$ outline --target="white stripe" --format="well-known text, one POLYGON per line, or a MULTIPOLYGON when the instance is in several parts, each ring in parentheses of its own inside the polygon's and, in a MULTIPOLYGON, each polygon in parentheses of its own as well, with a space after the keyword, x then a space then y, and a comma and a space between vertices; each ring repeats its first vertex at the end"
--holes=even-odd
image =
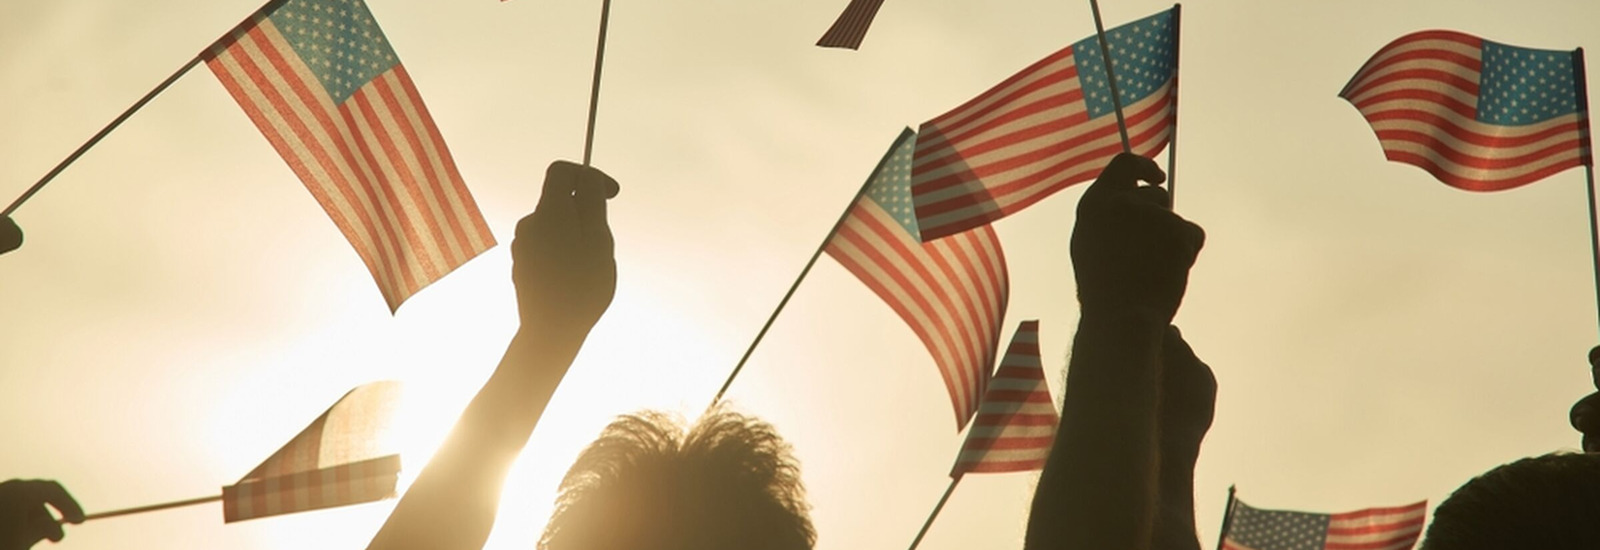
POLYGON ((1395 56, 1422 50, 1442 50, 1456 53, 1476 59, 1480 59, 1481 53, 1481 47, 1474 47, 1454 41, 1441 39, 1428 39, 1414 41, 1379 54, 1370 59, 1363 69, 1353 80, 1363 82, 1371 78, 1367 68, 1374 67, 1395 56))
POLYGON ((988 437, 992 438, 1005 437, 1051 437, 1055 431, 1055 425, 1018 425, 980 426, 974 425, 969 430, 968 439, 979 437, 988 437))
POLYGON ((1483 181, 1497 181, 1515 178, 1547 168, 1551 166, 1581 158, 1581 152, 1577 147, 1554 154, 1538 161, 1509 168, 1485 169, 1464 166, 1445 158, 1436 150, 1425 145, 1407 141, 1395 140, 1383 140, 1381 144, 1386 152, 1393 151, 1413 153, 1429 159, 1446 171, 1460 177, 1483 181))
POLYGON ((424 173, 432 184, 427 189, 433 214, 446 238, 452 259, 449 268, 455 268, 488 247, 479 238, 474 221, 475 213, 465 203, 457 192, 456 184, 459 180, 459 175, 450 170, 444 158, 449 153, 436 148, 432 133, 423 121, 424 114, 416 109, 422 102, 421 98, 411 94, 392 69, 380 76, 389 87, 399 105, 400 122, 409 124, 423 153, 427 169, 424 173), (451 227, 450 220, 456 220, 460 230, 459 236, 451 227), (464 236, 465 242, 457 241, 464 236))
MULTIPOLYGON (((996 104, 1012 93, 1048 77, 1061 78, 1050 76, 1075 66, 1074 56, 1069 53, 1058 60, 1032 71, 1024 70, 1026 75, 1007 86, 992 88, 979 95, 983 100, 973 104, 960 106, 930 121, 929 126, 937 129, 945 136, 960 134, 977 125, 994 118, 1000 113, 1007 112, 1009 108, 1002 108, 979 119, 963 124, 955 124, 961 119, 996 104)), ((1035 99, 1069 91, 1078 87, 1077 78, 1065 79, 1056 84, 1043 86, 1039 89, 1023 97, 1035 99)), ((929 135, 930 140, 917 145, 941 146, 946 142, 939 136, 929 135)), ((1014 100, 1008 107, 1027 102, 1014 100)), ((1050 55, 1054 56, 1072 47, 1069 46, 1050 55)), ((917 162, 923 162, 920 155, 917 162)))
MULTIPOLYGON (((1464 142, 1439 127, 1417 121, 1400 119, 1378 121, 1369 123, 1375 131, 1392 130, 1408 130, 1429 135, 1458 152, 1481 158, 1513 158, 1579 139, 1579 130, 1554 134, 1538 141, 1515 147, 1490 147, 1464 142)), ((1465 129, 1482 135, 1513 139, 1536 134, 1564 124, 1570 124, 1578 121, 1578 115, 1573 114, 1537 124, 1524 126, 1503 126, 1487 124, 1451 115, 1443 116, 1465 129)))
POLYGON ((447 272, 441 267, 447 263, 436 246, 427 246, 433 239, 419 206, 414 199, 413 193, 419 191, 417 179, 404 177, 400 171, 402 166, 412 174, 416 173, 417 168, 403 148, 404 138, 383 124, 392 121, 381 104, 381 97, 375 103, 370 96, 376 95, 369 84, 356 91, 344 103, 344 108, 350 112, 357 135, 367 143, 383 174, 381 184, 375 191, 381 196, 386 197, 398 204, 399 210, 393 221, 410 235, 415 235, 419 242, 417 247, 407 247, 401 260, 408 262, 424 275, 424 280, 417 280, 418 289, 447 272), (375 127, 367 120, 366 109, 371 109, 380 126, 375 127), (380 135, 389 137, 393 152, 383 146, 380 135))
MULTIPOLYGON (((1373 106, 1406 101, 1418 101, 1413 99, 1391 99, 1376 103, 1366 104, 1369 99, 1385 93, 1420 89, 1442 93, 1469 107, 1476 109, 1478 101, 1478 95, 1435 80, 1420 78, 1406 78, 1393 81, 1369 88, 1356 95, 1347 98, 1352 104, 1373 106)), ((1476 73, 1460 74, 1475 84, 1479 81, 1476 73)), ((1418 68, 1409 66, 1401 66, 1396 70, 1418 68)), ((1451 64, 1450 66, 1466 72, 1464 68, 1451 64)))

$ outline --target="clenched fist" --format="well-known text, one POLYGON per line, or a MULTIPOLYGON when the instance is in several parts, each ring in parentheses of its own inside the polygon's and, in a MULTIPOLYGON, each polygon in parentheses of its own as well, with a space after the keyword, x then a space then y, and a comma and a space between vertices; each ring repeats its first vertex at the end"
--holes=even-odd
POLYGON ((534 212, 520 220, 512 246, 513 274, 523 327, 561 337, 584 338, 606 309, 614 296, 617 278, 613 238, 607 222, 606 201, 618 193, 619 186, 613 179, 597 169, 557 160, 547 170, 542 196, 534 212))
POLYGON ((1156 186, 1139 186, 1140 181, 1158 184, 1165 181, 1165 175, 1152 160, 1132 154, 1121 154, 1114 158, 1085 193, 1079 204, 1076 224, 1071 241, 1071 253, 1077 280, 1079 297, 1084 315, 1126 312, 1157 315, 1164 325, 1174 316, 1185 292, 1189 272, 1204 242, 1204 231, 1172 212, 1167 190, 1156 186))

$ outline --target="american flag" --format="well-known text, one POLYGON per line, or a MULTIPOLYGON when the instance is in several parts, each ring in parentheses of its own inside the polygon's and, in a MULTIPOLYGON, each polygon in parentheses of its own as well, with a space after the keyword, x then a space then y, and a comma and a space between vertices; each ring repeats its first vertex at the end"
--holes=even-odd
POLYGON ((851 0, 845 9, 816 45, 823 47, 858 49, 875 15, 881 6, 883 0, 851 0))
POLYGON ((412 81, 362 0, 287 0, 270 4, 241 24, 206 52, 208 66, 319 202, 363 259, 392 311, 412 295, 496 243, 412 81))
POLYGON ((1340 94, 1360 111, 1376 134, 1388 160, 1419 166, 1447 185, 1471 191, 1505 190, 1527 184, 1572 167, 1592 164, 1585 99, 1580 97, 1582 65, 1576 52, 1529 49, 1502 44, 1455 31, 1433 30, 1404 35, 1378 51, 1355 75, 1340 94))
POLYGON ((400 466, 399 454, 385 454, 393 419, 401 394, 399 382, 385 381, 360 386, 347 393, 313 422, 237 483, 223 488, 224 520, 229 522, 367 502, 394 497, 400 466))
POLYGON ((1008 275, 998 236, 987 226, 927 244, 917 242, 917 223, 911 207, 910 174, 915 133, 908 128, 901 134, 869 178, 865 188, 825 245, 825 250, 880 297, 911 327, 932 355, 949 392, 959 431, 976 411, 992 367, 1009 292, 1008 275))
POLYGON ((950 476, 957 477, 973 472, 984 473, 1015 472, 1042 469, 1049 454, 1059 418, 1046 384, 1041 358, 1037 319, 1021 322, 990 383, 950 476))
POLYGON ((1399 507, 1375 508, 1336 514, 1323 514, 1287 511, 1262 510, 1250 507, 1241 501, 1235 500, 1223 544, 1223 550, 1406 550, 1414 546, 1423 530, 1426 510, 1426 501, 1399 507))
MULTIPOLYGON (((972 100, 922 125, 916 146, 912 188, 923 243, 985 224, 1020 210, 1072 184, 1092 179, 1122 148, 1098 38, 1091 36, 1044 58, 972 100)), ((1107 31, 1120 98, 1125 114, 1133 153, 1152 157, 1166 145, 1175 118, 1178 11, 1177 7, 1107 31)))

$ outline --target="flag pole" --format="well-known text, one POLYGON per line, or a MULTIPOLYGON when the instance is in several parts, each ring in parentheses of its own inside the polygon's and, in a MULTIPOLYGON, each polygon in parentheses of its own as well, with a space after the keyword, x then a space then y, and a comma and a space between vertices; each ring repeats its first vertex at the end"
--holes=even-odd
POLYGON ((721 400, 776 319, 826 248, 828 243, 849 216, 856 204, 871 186, 872 181, 905 140, 913 138, 915 134, 910 128, 905 128, 900 136, 872 171, 806 264, 751 343, 714 397, 709 408, 714 408, 721 400))
POLYGON ((1112 65, 1112 57, 1106 37, 1097 0, 1090 0, 1091 7, 1096 28, 1096 33, 1102 56, 1108 85, 1124 152, 1131 153, 1131 147, 1128 133, 1112 65))
POLYGON ((1175 195, 1176 169, 1175 160, 1178 146, 1179 82, 1180 65, 1181 29, 1181 3, 1175 3, 1173 9, 1173 78, 1171 123, 1169 131, 1167 174, 1167 188, 1169 199, 1169 206, 1175 206, 1175 195))
POLYGON ((224 498, 221 494, 212 496, 158 504, 136 507, 85 515, 84 521, 136 514, 196 505, 220 501, 224 498))
POLYGON ((947 489, 936 505, 912 542, 908 550, 915 550, 918 546, 950 497, 963 475, 958 475, 953 477, 951 482, 947 489))
POLYGON ((1579 110, 1582 115, 1585 128, 1583 148, 1585 170, 1586 174, 1589 220, 1591 239, 1591 250, 1596 289, 1597 315, 1600 315, 1600 217, 1596 210, 1596 189, 1593 162, 1593 153, 1588 132, 1589 118, 1586 76, 1583 49, 1578 47, 1573 54, 1577 102, 1579 110))
POLYGON ((608 26, 610 0, 603 0, 598 35, 598 40, 595 58, 583 157, 583 166, 590 166, 591 162, 594 133, 596 123, 597 109, 608 26))
POLYGON ((1233 514, 1235 500, 1236 486, 1231 484, 1228 490, 1228 496, 1221 527, 1218 535, 1217 550, 1223 550, 1227 533, 1230 527, 1233 514))
MULTIPOLYGON (((147 104, 196 66, 205 58, 205 53, 215 45, 216 41, 182 66, 90 138, 51 170, 1 212, 0 216, 9 216, 22 205, 74 162, 147 104)), ((264 6, 253 13, 258 13, 286 0, 269 0, 264 6)))

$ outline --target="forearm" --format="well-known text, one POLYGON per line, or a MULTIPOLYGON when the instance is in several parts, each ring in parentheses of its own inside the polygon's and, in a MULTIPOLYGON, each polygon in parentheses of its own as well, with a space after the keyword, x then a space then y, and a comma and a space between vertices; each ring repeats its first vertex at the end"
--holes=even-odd
POLYGON ((1165 447, 1161 457, 1159 487, 1159 507, 1156 512, 1151 549, 1156 550, 1202 550, 1195 526, 1193 488, 1195 459, 1182 452, 1168 452, 1165 447))
POLYGON ((1159 460, 1158 455, 1157 412, 1161 343, 1166 321, 1158 316, 1117 310, 1106 314, 1084 314, 1074 341, 1063 404, 1062 419, 1051 454, 1037 488, 1027 530, 1027 550, 1137 550, 1149 547, 1157 502, 1159 460))
POLYGON ((524 330, 517 333, 496 371, 469 404, 438 451, 395 508, 386 523, 369 545, 369 549, 478 550, 485 542, 493 526, 502 484, 508 471, 523 448, 577 352, 582 339, 556 338, 524 330))

